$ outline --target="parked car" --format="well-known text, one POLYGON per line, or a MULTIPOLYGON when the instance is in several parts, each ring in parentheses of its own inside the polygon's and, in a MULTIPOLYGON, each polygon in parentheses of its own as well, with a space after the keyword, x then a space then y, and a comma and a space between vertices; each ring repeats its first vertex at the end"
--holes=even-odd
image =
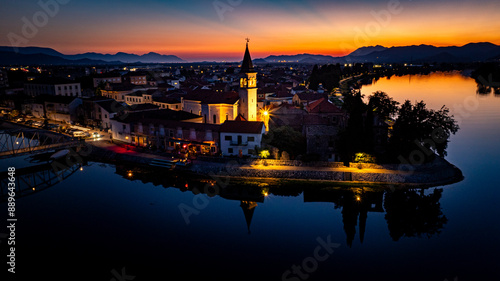
POLYGON ((94 132, 92 135, 93 138, 100 138, 101 136, 98 132, 94 132))
POLYGON ((25 120, 25 119, 21 117, 19 118, 18 118, 14 121, 19 122, 24 122, 25 120))
POLYGON ((73 132, 72 133, 73 137, 84 137, 91 136, 87 133, 82 131, 75 131, 73 132))
POLYGON ((41 121, 36 121, 32 124, 35 126, 39 127, 43 126, 43 122, 41 121))

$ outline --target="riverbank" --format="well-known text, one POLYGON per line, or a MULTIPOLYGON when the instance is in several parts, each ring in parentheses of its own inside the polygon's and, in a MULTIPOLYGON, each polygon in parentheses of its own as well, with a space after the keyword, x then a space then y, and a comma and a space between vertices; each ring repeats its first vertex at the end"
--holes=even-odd
MULTIPOLYGON (((310 163, 303 163, 299 161, 287 161, 251 159, 199 158, 192 162, 191 166, 178 171, 180 173, 190 173, 200 176, 216 178, 236 178, 254 180, 260 179, 285 181, 338 183, 367 185, 372 184, 381 185, 393 185, 415 187, 429 187, 449 184, 463 180, 462 172, 456 167, 445 160, 437 157, 432 163, 411 166, 364 164, 351 163, 348 168, 341 163, 318 162, 310 163)), ((143 165, 149 165, 153 159, 170 159, 160 155, 134 151, 108 142, 100 141, 98 142, 88 142, 93 148, 90 157, 93 161, 101 161, 111 163, 127 163, 143 165)))
POLYGON ((351 167, 303 166, 263 165, 261 160, 251 161, 247 164, 240 164, 236 162, 221 163, 217 163, 205 161, 193 161, 192 172, 209 176, 243 178, 279 179, 284 180, 328 182, 370 184, 401 185, 415 187, 427 187, 445 185, 460 181, 463 179, 462 173, 458 168, 441 158, 436 158, 432 163, 417 165, 410 167, 400 167, 403 169, 398 169, 398 165, 389 165, 397 168, 391 169, 369 165, 367 169, 357 165, 351 165, 351 167))

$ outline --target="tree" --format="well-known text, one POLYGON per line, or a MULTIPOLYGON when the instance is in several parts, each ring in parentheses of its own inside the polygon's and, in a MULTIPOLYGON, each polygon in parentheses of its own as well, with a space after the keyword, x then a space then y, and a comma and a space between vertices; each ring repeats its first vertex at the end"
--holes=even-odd
POLYGON ((399 102, 395 101, 384 92, 378 91, 370 95, 369 98, 368 106, 372 113, 376 113, 379 117, 383 119, 387 119, 393 117, 398 110, 399 102))
POLYGON ((386 212, 385 218, 387 222, 390 236, 394 241, 398 241, 402 237, 420 237, 425 236, 429 238, 434 235, 439 234, 448 220, 442 211, 439 202, 443 189, 435 189, 431 194, 425 195, 423 193, 419 194, 415 191, 409 190, 396 190, 393 192, 387 192, 385 196, 384 205, 386 212))
POLYGON ((304 136, 299 132, 288 126, 281 126, 276 128, 269 131, 268 134, 264 135, 263 140, 264 143, 278 148, 281 152, 285 151, 289 153, 290 156, 293 160, 297 156, 305 153, 306 143, 304 136))
POLYGON ((367 109, 366 105, 363 101, 363 96, 359 91, 354 94, 349 94, 344 97, 344 104, 343 108, 349 113, 349 120, 346 129, 339 133, 339 139, 337 143, 337 147, 343 162, 350 162, 355 153, 362 152, 371 152, 371 148, 367 147, 368 139, 363 116, 367 109))
POLYGON ((425 104, 422 100, 414 105, 407 99, 404 104, 399 108, 398 117, 394 125, 391 139, 390 140, 390 146, 393 150, 393 157, 401 156, 406 157, 413 151, 418 150, 422 151, 427 157, 431 156, 435 153, 442 157, 447 155, 446 150, 450 135, 455 133, 459 130, 459 126, 452 116, 449 115, 449 109, 444 106, 439 110, 427 109, 425 104))

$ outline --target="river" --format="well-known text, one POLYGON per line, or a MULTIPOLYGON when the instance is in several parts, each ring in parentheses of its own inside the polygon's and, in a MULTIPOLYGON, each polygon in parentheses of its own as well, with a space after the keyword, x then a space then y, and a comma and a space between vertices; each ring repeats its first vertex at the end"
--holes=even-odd
MULTIPOLYGON (((378 190, 338 187, 320 193, 308 185, 283 186, 269 182, 253 182, 261 188, 247 187, 244 183, 217 179, 202 181, 169 173, 159 173, 128 166, 97 163, 89 163, 55 185, 16 200, 16 268, 19 273, 54 280, 73 280, 88 276, 92 280, 381 280, 493 280, 498 277, 500 243, 496 240, 500 233, 498 200, 500 196, 499 181, 500 150, 497 146, 500 135, 500 97, 493 94, 477 94, 475 81, 456 72, 426 75, 383 78, 361 89, 365 96, 379 90, 386 92, 399 102, 424 100, 430 108, 438 109, 445 104, 459 121, 460 131, 451 138, 446 159, 462 170, 465 180, 454 184, 423 190, 378 190)), ((1 232, 2 264, 6 265, 7 229, 1 232)), ((1 161, 2 168, 23 162, 21 158, 1 161)), ((7 219, 7 202, 0 203, 3 222, 7 219)))

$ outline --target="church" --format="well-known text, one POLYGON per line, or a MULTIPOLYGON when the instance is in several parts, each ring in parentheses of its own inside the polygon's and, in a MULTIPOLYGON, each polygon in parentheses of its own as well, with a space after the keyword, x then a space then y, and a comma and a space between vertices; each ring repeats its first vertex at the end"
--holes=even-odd
POLYGON ((221 124, 227 121, 236 120, 241 118, 247 121, 257 121, 257 73, 254 69, 248 46, 248 38, 247 40, 245 54, 240 68, 239 77, 240 82, 238 91, 233 91, 220 93, 213 90, 205 90, 201 89, 190 92, 183 99, 182 110, 202 116, 203 123, 217 124, 221 124))
POLYGON ((240 70, 240 78, 239 99, 238 112, 245 120, 250 121, 257 121, 257 73, 254 69, 249 50, 248 45, 248 40, 247 38, 246 48, 243 61, 240 70))

